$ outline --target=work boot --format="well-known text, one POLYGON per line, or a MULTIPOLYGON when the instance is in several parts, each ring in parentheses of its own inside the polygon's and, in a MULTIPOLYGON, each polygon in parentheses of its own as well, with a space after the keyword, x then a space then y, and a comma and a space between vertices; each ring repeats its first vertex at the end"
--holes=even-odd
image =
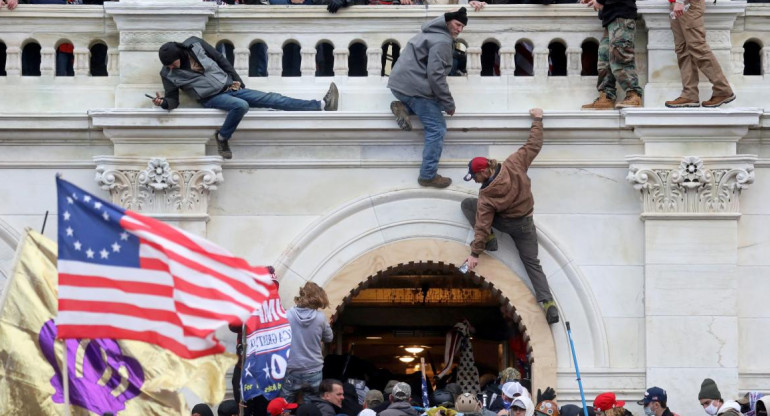
POLYGON ((583 110, 613 110, 615 107, 615 101, 607 96, 605 92, 600 92, 599 97, 589 104, 584 105, 580 108, 583 110))
POLYGON ((615 108, 617 109, 635 107, 642 107, 642 97, 635 91, 628 91, 624 100, 616 105, 615 108))
POLYGON ((390 105, 390 109, 395 116, 398 124, 401 129, 405 131, 411 131, 412 127, 409 115, 409 112, 405 105, 400 101, 393 101, 390 105))
POLYGON ((436 174, 433 178, 428 180, 426 179, 418 178, 419 185, 426 187, 445 188, 449 186, 452 182, 451 178, 444 177, 438 174, 436 174))
POLYGON ((485 251, 492 252, 497 251, 498 249, 498 241, 494 233, 490 233, 488 237, 487 238, 485 245, 485 251))
POLYGON ((554 301, 550 300, 542 303, 543 308, 545 312, 547 323, 550 324, 559 323, 559 316, 558 309, 554 301))
POLYGON ((707 101, 702 102, 703 107, 711 108, 715 108, 733 101, 736 99, 736 95, 733 93, 728 96, 713 96, 707 101))
POLYGON ((230 148, 228 143, 228 139, 224 139, 218 132, 215 137, 217 145, 217 149, 219 154, 222 158, 227 160, 232 159, 232 152, 230 148))
POLYGON ((324 104, 323 111, 337 111, 339 98, 339 93, 335 83, 331 82, 329 89, 323 98, 324 104))
POLYGON ((668 101, 665 102, 665 106, 669 108, 693 108, 700 107, 700 103, 697 100, 693 101, 680 96, 674 100, 668 101))

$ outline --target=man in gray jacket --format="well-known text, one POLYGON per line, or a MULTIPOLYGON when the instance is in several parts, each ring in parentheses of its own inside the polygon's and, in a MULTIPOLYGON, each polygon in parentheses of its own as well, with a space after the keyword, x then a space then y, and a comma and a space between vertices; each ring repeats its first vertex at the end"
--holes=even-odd
POLYGON ((381 411, 377 416, 419 416, 419 413, 410 405, 411 395, 411 388, 409 384, 402 382, 398 382, 393 388, 392 392, 389 397, 391 403, 386 410, 381 411))
POLYGON ((455 104, 446 79, 452 67, 454 39, 461 33, 468 20, 465 7, 457 11, 447 13, 423 25, 419 34, 410 39, 401 54, 392 71, 387 85, 398 100, 391 103, 391 109, 402 129, 408 131, 412 128, 408 115, 416 114, 424 126, 425 142, 418 182, 422 186, 445 188, 451 184, 451 179, 437 174, 438 165, 443 147, 443 141, 447 129, 442 110, 452 117, 455 111, 455 104))
POLYGON ((227 116, 223 125, 216 135, 219 154, 225 159, 232 159, 232 153, 227 142, 250 107, 276 109, 290 111, 336 111, 338 102, 338 92, 334 82, 322 100, 304 100, 287 97, 278 94, 246 89, 243 81, 236 72, 230 62, 211 45, 197 37, 190 37, 182 43, 166 42, 159 50, 159 58, 163 66, 160 74, 165 91, 165 97, 157 93, 152 103, 170 111, 179 106, 179 89, 183 90, 207 108, 214 108, 227 111, 227 116))

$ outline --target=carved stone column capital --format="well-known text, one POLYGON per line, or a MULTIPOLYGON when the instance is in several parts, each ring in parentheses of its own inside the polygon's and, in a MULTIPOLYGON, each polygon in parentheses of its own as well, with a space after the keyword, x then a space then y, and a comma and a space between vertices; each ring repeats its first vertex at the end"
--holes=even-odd
POLYGON ((95 178, 101 188, 110 192, 112 202, 125 208, 141 213, 170 220, 182 220, 207 221, 208 202, 210 194, 223 180, 220 157, 183 158, 169 159, 162 157, 129 157, 99 156, 94 159, 97 165, 95 178))
POLYGON ((685 156, 678 161, 674 158, 629 157, 629 172, 626 179, 640 192, 643 203, 642 218, 667 218, 676 219, 689 218, 706 219, 710 218, 737 219, 740 215, 739 198, 742 190, 746 189, 754 182, 754 164, 757 157, 742 155, 732 157, 703 159, 697 156, 685 156))

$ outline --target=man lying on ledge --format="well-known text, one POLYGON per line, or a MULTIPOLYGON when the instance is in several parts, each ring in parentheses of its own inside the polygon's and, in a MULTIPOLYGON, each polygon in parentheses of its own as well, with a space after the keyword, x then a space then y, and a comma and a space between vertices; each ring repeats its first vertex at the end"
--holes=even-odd
POLYGON ((159 57, 163 67, 160 73, 165 91, 165 97, 157 93, 152 103, 169 111, 179 106, 179 89, 183 90, 201 103, 205 108, 214 108, 227 111, 227 117, 215 137, 220 155, 225 159, 232 159, 232 154, 228 142, 241 120, 250 108, 267 108, 291 111, 337 111, 339 94, 336 86, 333 82, 322 100, 304 100, 287 97, 280 94, 247 89, 229 61, 212 46, 200 38, 191 37, 181 43, 175 42, 166 42, 159 50, 159 57))

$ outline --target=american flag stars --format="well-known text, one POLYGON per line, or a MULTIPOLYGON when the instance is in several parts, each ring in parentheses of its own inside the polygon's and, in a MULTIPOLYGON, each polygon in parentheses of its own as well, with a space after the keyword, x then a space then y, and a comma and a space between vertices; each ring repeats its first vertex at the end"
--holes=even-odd
POLYGON ((98 238, 89 231, 94 225, 82 217, 85 215, 98 218, 109 223, 112 218, 106 206, 95 197, 87 194, 83 195, 73 193, 65 198, 67 207, 61 215, 61 219, 66 226, 64 229, 65 243, 77 252, 81 259, 88 259, 96 261, 102 260, 109 261, 112 254, 119 255, 123 246, 119 242, 128 242, 130 235, 126 231, 111 233, 102 233, 98 238))

